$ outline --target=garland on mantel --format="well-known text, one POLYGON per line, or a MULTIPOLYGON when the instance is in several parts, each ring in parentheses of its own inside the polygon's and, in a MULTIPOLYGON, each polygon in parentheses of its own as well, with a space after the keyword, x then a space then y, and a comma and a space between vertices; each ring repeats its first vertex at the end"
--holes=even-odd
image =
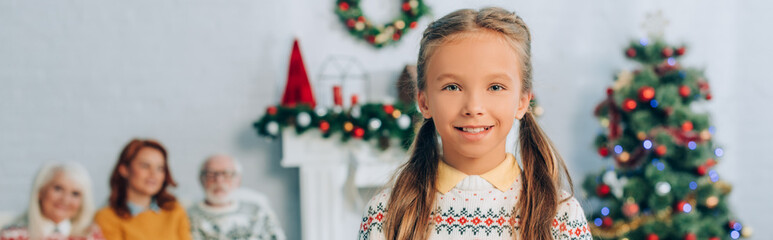
POLYGON ((389 148, 391 139, 398 139, 402 148, 409 149, 414 136, 414 129, 421 117, 414 104, 406 104, 398 102, 394 104, 368 103, 360 105, 356 103, 352 108, 345 109, 341 106, 312 108, 304 104, 293 106, 271 106, 267 108, 266 114, 253 124, 259 135, 271 138, 278 137, 282 129, 288 127, 294 127, 298 135, 312 129, 320 131, 325 139, 339 132, 343 143, 353 138, 365 140, 376 139, 378 147, 383 150, 389 148))

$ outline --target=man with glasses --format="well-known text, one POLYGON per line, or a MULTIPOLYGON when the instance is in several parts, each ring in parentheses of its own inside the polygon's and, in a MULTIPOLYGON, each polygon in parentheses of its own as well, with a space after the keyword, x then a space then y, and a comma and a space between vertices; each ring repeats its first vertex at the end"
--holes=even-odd
POLYGON ((239 197, 237 193, 244 190, 239 188, 241 181, 242 166, 237 160, 225 155, 215 155, 205 160, 200 169, 200 180, 205 192, 205 200, 191 207, 188 211, 193 239, 286 239, 274 215, 269 207, 267 199, 262 195, 252 192, 253 198, 239 197))

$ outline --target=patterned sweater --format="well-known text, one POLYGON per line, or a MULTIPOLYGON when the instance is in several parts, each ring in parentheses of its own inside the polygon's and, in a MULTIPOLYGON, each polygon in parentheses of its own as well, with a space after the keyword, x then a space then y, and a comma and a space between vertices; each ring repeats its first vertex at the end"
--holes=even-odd
MULTIPOLYGON (((513 235, 517 235, 520 222, 519 216, 513 216, 513 210, 520 196, 521 184, 520 176, 516 179, 510 187, 503 192, 480 176, 472 175, 466 177, 448 192, 444 194, 437 192, 435 200, 435 208, 431 216, 430 239, 514 239, 513 235)), ((588 240, 592 239, 588 225, 581 207, 575 198, 571 198, 558 206, 558 211, 551 225, 551 230, 554 240, 588 240)), ((385 238, 383 231, 385 217, 388 209, 387 203, 389 198, 390 189, 385 189, 369 201, 359 232, 359 240, 377 240, 385 238)), ((562 199, 570 195, 564 191, 562 199)))
POLYGON ((241 199, 230 206, 222 209, 215 209, 208 206, 202 202, 192 207, 188 210, 193 238, 195 240, 238 239, 247 239, 284 240, 285 236, 273 212, 269 207, 268 200, 263 198, 252 200, 241 199))

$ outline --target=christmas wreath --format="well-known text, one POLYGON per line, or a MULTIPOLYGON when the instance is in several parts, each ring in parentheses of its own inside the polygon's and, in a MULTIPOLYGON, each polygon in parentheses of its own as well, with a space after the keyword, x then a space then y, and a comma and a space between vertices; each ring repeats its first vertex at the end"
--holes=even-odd
POLYGON ((429 12, 429 9, 422 0, 402 0, 400 16, 391 22, 383 25, 373 25, 364 15, 362 10, 359 6, 359 0, 337 0, 336 13, 352 35, 365 40, 373 46, 378 48, 395 43, 401 39, 402 35, 406 33, 409 29, 414 29, 417 25, 417 21, 423 16, 429 12))

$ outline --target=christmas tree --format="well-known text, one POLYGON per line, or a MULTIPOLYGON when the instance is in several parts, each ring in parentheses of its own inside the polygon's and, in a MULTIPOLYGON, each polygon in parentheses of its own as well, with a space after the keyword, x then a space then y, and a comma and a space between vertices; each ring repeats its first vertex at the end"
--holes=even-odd
POLYGON ((721 180, 714 168, 723 155, 723 150, 714 143, 712 137, 716 129, 710 124, 709 114, 696 111, 699 105, 712 98, 709 84, 701 70, 681 66, 679 60, 686 52, 686 46, 669 46, 660 38, 649 39, 645 38, 633 42, 623 51, 627 58, 640 63, 639 69, 631 72, 623 71, 618 74, 613 85, 606 90, 607 97, 596 108, 594 113, 603 128, 594 141, 599 155, 613 163, 598 174, 588 176, 582 185, 590 198, 599 200, 592 211, 588 213, 595 239, 736 239, 750 236, 751 230, 737 221, 731 213, 727 201, 732 186, 721 180))

